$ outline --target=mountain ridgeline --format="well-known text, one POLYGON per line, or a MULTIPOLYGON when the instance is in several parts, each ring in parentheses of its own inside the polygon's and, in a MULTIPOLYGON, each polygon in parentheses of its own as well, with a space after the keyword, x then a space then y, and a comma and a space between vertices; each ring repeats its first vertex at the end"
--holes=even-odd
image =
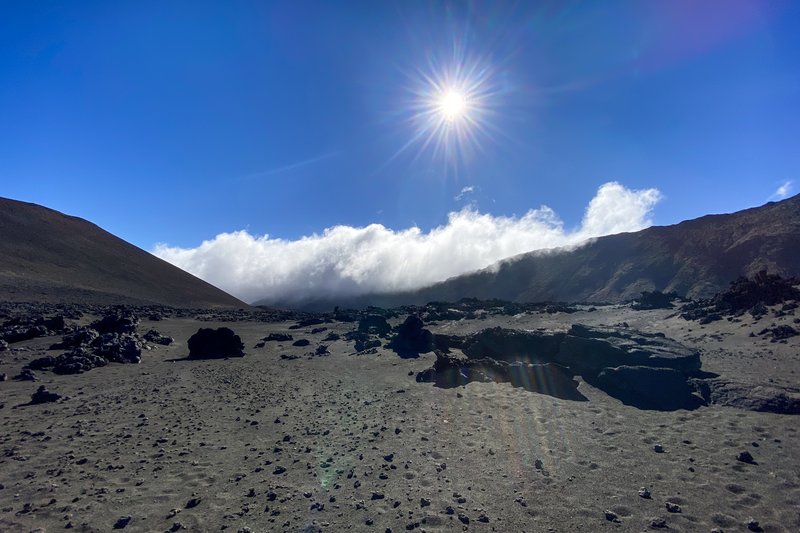
POLYGON ((215 287, 86 221, 34 204, 0 198, 0 300, 21 302, 86 303, 105 305, 123 303, 150 305, 156 304, 187 308, 194 307, 236 308, 247 307, 245 303, 215 287))
POLYGON ((786 276, 800 274, 800 195, 784 200, 730 214, 710 215, 669 226, 651 227, 641 231, 600 237, 576 247, 532 252, 506 259, 486 269, 452 278, 429 287, 406 293, 369 295, 338 302, 321 300, 299 304, 306 309, 329 309, 334 305, 357 307, 372 305, 388 307, 406 304, 421 304, 432 301, 455 301, 467 297, 525 302, 559 301, 570 302, 618 302, 634 298, 647 290, 675 291, 680 295, 695 298, 708 297, 724 289, 740 275, 749 276, 763 269, 786 276))

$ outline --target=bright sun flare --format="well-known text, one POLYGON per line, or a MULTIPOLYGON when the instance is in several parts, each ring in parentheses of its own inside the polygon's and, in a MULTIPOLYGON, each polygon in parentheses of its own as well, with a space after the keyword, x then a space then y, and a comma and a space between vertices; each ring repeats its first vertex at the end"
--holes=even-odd
POLYGON ((454 90, 450 90, 443 94, 439 103, 440 111, 446 120, 451 121, 451 122, 463 116, 467 111, 467 102, 464 95, 454 90))
POLYGON ((461 168, 481 146, 484 141, 491 140, 497 128, 490 122, 497 114, 501 101, 499 89, 494 80, 495 69, 486 60, 468 57, 466 50, 459 46, 454 47, 453 56, 449 62, 432 57, 422 66, 415 68, 411 79, 408 117, 413 128, 413 134, 409 141, 397 151, 393 158, 412 146, 416 146, 420 152, 428 150, 444 161, 448 170, 461 168))

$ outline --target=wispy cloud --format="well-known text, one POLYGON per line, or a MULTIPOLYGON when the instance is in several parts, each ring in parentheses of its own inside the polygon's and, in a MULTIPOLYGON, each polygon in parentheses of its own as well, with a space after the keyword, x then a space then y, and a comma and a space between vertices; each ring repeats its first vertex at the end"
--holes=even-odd
POLYGON ((342 152, 337 150, 306 159, 274 168, 245 175, 240 177, 240 179, 257 179, 280 174, 323 161, 339 155, 342 152))
POLYGON ((296 240, 289 240, 253 235, 245 230, 220 234, 194 248, 180 248, 158 243, 153 251, 155 255, 247 301, 297 302, 314 297, 347 297, 368 293, 415 289, 467 272, 486 267, 502 259, 533 250, 578 244, 594 237, 627 231, 635 231, 651 225, 650 214, 662 195, 656 189, 630 190, 614 181, 601 186, 587 207, 580 226, 569 231, 553 210, 545 206, 530 210, 522 216, 495 216, 470 207, 449 214, 447 223, 425 232, 416 227, 396 231, 377 223, 364 227, 336 226, 296 240))
POLYGON ((475 191, 475 187, 473 186, 466 186, 461 189, 461 190, 459 194, 454 197, 454 200, 459 201, 461 201, 466 195, 471 193, 475 191))
POLYGON ((792 194, 793 186, 793 180, 787 180, 776 189, 772 196, 770 196, 769 200, 780 200, 784 199, 788 197, 792 194))

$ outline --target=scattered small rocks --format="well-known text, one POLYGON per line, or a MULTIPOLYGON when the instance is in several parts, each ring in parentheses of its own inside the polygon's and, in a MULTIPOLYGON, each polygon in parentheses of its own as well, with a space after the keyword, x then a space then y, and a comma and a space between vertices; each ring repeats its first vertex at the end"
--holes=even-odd
POLYGON ((262 339, 262 340, 266 342, 274 341, 281 342, 285 342, 292 341, 294 337, 290 334, 278 333, 271 333, 262 339))

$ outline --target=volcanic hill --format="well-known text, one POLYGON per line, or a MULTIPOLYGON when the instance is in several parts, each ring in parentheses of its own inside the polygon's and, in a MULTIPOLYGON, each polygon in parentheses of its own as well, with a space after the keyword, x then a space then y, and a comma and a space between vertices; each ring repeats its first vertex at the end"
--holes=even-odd
POLYGON ((0 301, 114 304, 122 303, 166 305, 176 307, 248 307, 245 303, 219 289, 86 221, 38 205, 0 197, 0 301))

